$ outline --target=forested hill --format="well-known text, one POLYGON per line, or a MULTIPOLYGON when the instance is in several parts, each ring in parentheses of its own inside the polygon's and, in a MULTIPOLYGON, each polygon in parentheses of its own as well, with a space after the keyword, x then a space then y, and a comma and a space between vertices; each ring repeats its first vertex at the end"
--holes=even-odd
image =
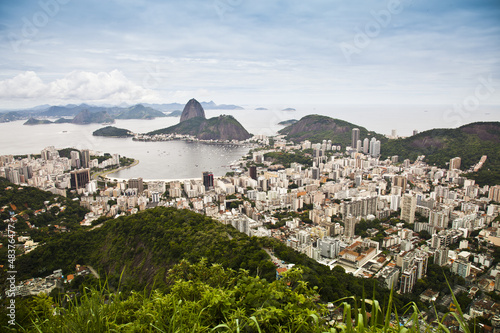
POLYGON ((385 137, 377 133, 368 131, 366 128, 341 120, 320 115, 309 115, 302 118, 297 122, 280 130, 278 134, 286 135, 286 139, 298 142, 308 140, 314 143, 320 143, 324 140, 332 140, 332 144, 339 144, 345 146, 350 146, 352 139, 352 129, 357 127, 360 131, 360 140, 364 140, 364 138, 370 138, 374 137, 383 142, 387 141, 385 137))
POLYGON ((477 182, 491 185, 500 184, 500 122, 476 122, 453 129, 435 129, 426 131, 404 139, 391 140, 382 146, 381 152, 383 158, 398 155, 400 160, 405 159, 415 160, 420 155, 426 155, 425 161, 430 164, 446 168, 451 158, 458 157, 462 158, 461 168, 465 170, 478 163, 483 155, 487 155, 488 159, 483 168, 477 173, 471 175, 477 182))
MULTIPOLYGON (((88 264, 99 270, 102 277, 107 277, 110 285, 117 287, 122 273, 121 286, 125 289, 142 290, 153 287, 163 290, 168 287, 168 270, 185 258, 194 263, 206 258, 209 263, 218 263, 226 268, 237 269, 242 268, 248 270, 252 276, 258 275, 270 281, 276 278, 276 268, 264 249, 273 249, 279 258, 303 268, 305 280, 313 286, 318 286, 322 298, 327 301, 353 295, 362 296, 363 285, 372 290, 374 281, 357 278, 347 274, 340 267, 331 270, 274 239, 250 237, 239 232, 231 226, 224 225, 208 217, 187 210, 159 207, 130 216, 106 221, 102 227, 92 230, 60 235, 34 251, 18 259, 19 279, 50 274, 55 269, 62 268, 65 274, 74 271, 75 264, 88 264)), ((376 282, 377 293, 387 294, 376 282)))

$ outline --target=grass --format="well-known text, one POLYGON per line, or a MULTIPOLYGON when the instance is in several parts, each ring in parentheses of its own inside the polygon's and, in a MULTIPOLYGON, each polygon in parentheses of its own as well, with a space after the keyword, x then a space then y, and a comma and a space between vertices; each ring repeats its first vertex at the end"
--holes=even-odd
POLYGON ((17 331, 24 332, 233 332, 301 332, 320 333, 381 332, 385 333, 434 332, 450 332, 444 321, 450 316, 454 317, 463 332, 470 333, 469 325, 465 320, 457 299, 452 297, 458 311, 446 313, 441 319, 421 325, 422 315, 415 303, 411 303, 404 307, 403 316, 399 316, 391 293, 387 303, 383 305, 375 299, 348 297, 337 301, 333 313, 338 312, 342 313, 342 320, 330 320, 326 305, 318 303, 316 291, 301 280, 301 272, 292 271, 279 281, 268 282, 258 277, 252 277, 244 270, 237 271, 225 270, 216 265, 209 267, 206 263, 184 266, 182 274, 189 272, 191 279, 176 279, 169 292, 150 291, 134 292, 126 296, 119 291, 111 291, 107 283, 93 289, 84 288, 79 296, 70 300, 66 306, 54 305, 53 301, 45 295, 36 296, 30 306, 31 315, 28 321, 18 324, 17 331), (230 282, 221 284, 227 277, 231 277, 230 282))

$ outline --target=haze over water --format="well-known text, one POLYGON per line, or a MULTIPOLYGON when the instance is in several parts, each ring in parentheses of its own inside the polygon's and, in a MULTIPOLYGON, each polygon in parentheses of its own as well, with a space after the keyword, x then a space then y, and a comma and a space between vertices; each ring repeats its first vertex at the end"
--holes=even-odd
MULTIPOLYGON (((9 154, 39 154, 42 149, 48 146, 53 146, 57 148, 74 147, 80 149, 88 149, 110 153, 117 153, 123 156, 134 158, 140 161, 139 165, 116 173, 111 176, 125 179, 139 177, 146 179, 175 179, 200 178, 203 171, 213 171, 216 176, 221 176, 230 171, 229 164, 247 153, 249 149, 245 147, 228 145, 211 145, 181 141, 153 142, 138 142, 128 138, 109 138, 92 136, 92 132, 104 126, 100 124, 81 125, 67 124, 58 124, 27 126, 23 125, 25 120, 7 123, 0 123, 0 155, 9 154)), ((500 115, 498 108, 485 106, 479 108, 474 112, 458 114, 449 106, 314 106, 278 105, 272 106, 260 105, 244 106, 246 110, 205 110, 207 118, 230 113, 252 134, 275 135, 282 127, 278 122, 290 119, 298 119, 309 114, 322 114, 350 122, 382 134, 391 134, 392 129, 396 129, 398 135, 409 136, 414 129, 421 131, 434 128, 452 128, 476 121, 499 121, 500 115), (288 107, 297 109, 295 111, 281 111, 288 107), (268 110, 253 110, 258 107, 267 107, 268 110), (405 117, 400 116, 404 110, 405 117)), ((152 120, 117 120, 113 126, 125 128, 138 133, 143 133, 177 124, 180 118, 165 117, 152 120)))

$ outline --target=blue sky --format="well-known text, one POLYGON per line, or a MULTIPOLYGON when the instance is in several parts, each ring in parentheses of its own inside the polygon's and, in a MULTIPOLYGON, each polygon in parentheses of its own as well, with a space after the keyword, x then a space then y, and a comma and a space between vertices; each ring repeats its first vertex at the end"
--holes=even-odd
POLYGON ((192 97, 224 103, 261 105, 272 104, 449 104, 466 102, 493 105, 500 105, 500 1, 444 1, 402 0, 379 1, 283 0, 279 1, 243 0, 159 1, 121 0, 100 1, 54 0, 27 1, 0 1, 0 108, 18 108, 44 104, 63 104, 84 102, 99 104, 185 102, 192 97))

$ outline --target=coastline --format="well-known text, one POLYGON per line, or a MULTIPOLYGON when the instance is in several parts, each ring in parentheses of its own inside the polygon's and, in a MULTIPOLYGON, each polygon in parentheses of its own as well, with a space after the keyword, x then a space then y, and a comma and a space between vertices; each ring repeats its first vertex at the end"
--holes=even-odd
POLYGON ((135 159, 134 158, 134 162, 131 164, 127 166, 120 167, 116 169, 108 170, 101 172, 99 172, 93 175, 92 176, 93 179, 97 179, 100 177, 104 178, 105 179, 112 179, 107 175, 115 173, 122 170, 130 168, 139 164, 139 160, 135 159))

